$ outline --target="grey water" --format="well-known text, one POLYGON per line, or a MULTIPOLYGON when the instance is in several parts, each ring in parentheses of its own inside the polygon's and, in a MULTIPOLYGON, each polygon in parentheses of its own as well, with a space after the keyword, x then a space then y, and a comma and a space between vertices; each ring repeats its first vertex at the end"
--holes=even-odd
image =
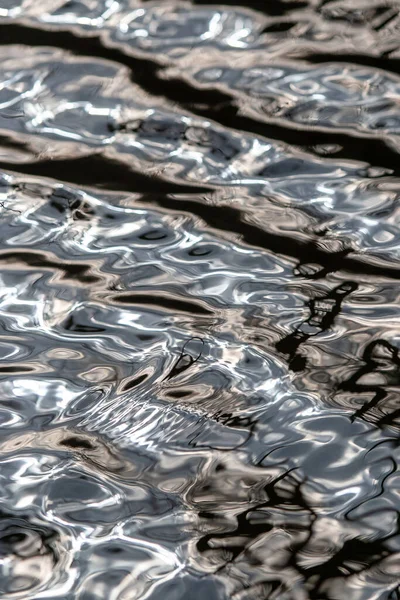
POLYGON ((166 0, 0 0, 0 597, 6 599, 101 600, 395 600, 400 598, 400 288, 400 2, 381 0, 311 0, 227 1, 224 5, 166 0))

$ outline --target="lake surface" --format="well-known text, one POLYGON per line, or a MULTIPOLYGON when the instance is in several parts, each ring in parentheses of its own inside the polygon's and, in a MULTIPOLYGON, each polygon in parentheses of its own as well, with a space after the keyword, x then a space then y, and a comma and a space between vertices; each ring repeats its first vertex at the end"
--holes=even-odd
POLYGON ((114 0, 0 0, 0 597, 5 599, 120 600, 391 600, 400 599, 400 311, 400 3, 375 0, 228 2, 223 6, 198 2, 114 0))

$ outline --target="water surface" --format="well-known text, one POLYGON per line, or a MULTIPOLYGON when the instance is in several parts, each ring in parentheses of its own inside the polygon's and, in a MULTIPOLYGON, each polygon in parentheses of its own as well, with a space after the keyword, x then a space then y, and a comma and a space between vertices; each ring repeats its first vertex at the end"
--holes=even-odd
POLYGON ((400 245, 400 2, 322 1, 227 2, 222 6, 198 2, 83 0, 0 0, 0 511, 0 596, 7 599, 124 600, 394 600, 400 597, 400 479, 397 471, 400 458, 400 323, 399 319, 400 245))

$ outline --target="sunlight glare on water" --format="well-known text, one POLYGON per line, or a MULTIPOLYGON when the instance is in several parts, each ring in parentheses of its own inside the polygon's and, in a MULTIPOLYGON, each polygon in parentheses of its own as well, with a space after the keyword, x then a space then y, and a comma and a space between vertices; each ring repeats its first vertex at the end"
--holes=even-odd
POLYGON ((394 600, 400 598, 399 474, 400 440, 399 200, 400 196, 400 2, 330 0, 251 2, 229 1, 221 6, 202 2, 111 0, 0 0, 0 457, 0 596, 7 599, 120 600, 394 600))

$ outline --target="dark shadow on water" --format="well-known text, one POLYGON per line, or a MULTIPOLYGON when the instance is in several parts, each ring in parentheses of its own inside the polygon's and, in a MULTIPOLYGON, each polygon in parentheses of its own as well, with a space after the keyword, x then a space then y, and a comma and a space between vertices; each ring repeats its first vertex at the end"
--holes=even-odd
POLYGON ((325 295, 316 297, 308 301, 306 305, 309 310, 310 314, 294 331, 277 342, 275 346, 278 351, 289 356, 289 368, 294 371, 302 371, 306 366, 307 362, 306 357, 298 353, 299 347, 311 338, 316 336, 322 332, 329 330, 333 325, 337 316, 339 315, 343 302, 347 296, 357 289, 358 285, 350 280, 341 284, 325 295))
MULTIPOLYGON (((387 392, 385 389, 385 384, 373 383, 364 383, 360 380, 369 376, 380 376, 386 379, 387 384, 393 386, 400 386, 400 362, 399 349, 384 339, 379 339, 371 342, 366 346, 362 356, 362 360, 365 364, 358 369, 352 376, 338 385, 338 391, 350 392, 356 394, 368 393, 373 395, 372 399, 361 406, 358 410, 354 412, 351 418, 353 422, 357 418, 365 418, 369 412, 382 403, 387 396, 387 392), (388 372, 388 367, 392 369, 388 372)), ((400 408, 380 418, 377 425, 382 426, 394 423, 396 419, 400 416, 400 408)))
POLYGON ((179 375, 188 369, 200 359, 202 355, 204 346, 204 340, 199 337, 193 337, 188 339, 183 346, 179 356, 175 363, 169 372, 165 377, 164 380, 169 380, 174 377, 179 375), (196 352, 195 356, 193 356, 189 353, 185 351, 189 344, 195 340, 199 341, 201 345, 200 350, 196 352))

